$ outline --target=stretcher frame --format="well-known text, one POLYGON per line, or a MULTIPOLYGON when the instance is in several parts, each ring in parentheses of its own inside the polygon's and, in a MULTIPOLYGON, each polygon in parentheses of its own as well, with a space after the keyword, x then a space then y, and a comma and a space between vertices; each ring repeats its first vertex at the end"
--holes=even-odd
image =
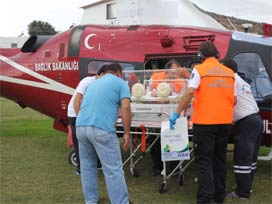
MULTIPOLYGON (((146 141, 150 135, 154 135, 155 139, 148 146, 144 152, 140 156, 136 157, 136 153, 142 148, 142 143, 138 144, 134 149, 133 144, 133 135, 142 135, 142 132, 138 131, 130 131, 130 146, 129 151, 130 155, 123 161, 123 167, 129 163, 130 174, 135 177, 139 177, 139 173, 136 168, 136 164, 140 162, 143 158, 160 138, 161 122, 169 119, 171 112, 173 112, 173 108, 176 108, 177 104, 159 104, 160 107, 165 106, 164 108, 169 108, 169 110, 165 112, 148 110, 146 104, 137 104, 136 106, 140 109, 146 109, 146 111, 142 111, 132 110, 132 118, 131 127, 139 129, 144 125, 146 137, 146 141), (143 118, 140 122, 136 115, 140 116, 138 114, 142 114, 146 115, 151 114, 156 115, 162 121, 151 122, 143 118), (154 129, 158 130, 160 131, 153 132, 154 129)), ((183 185, 184 181, 184 172, 188 167, 194 160, 193 151, 193 148, 190 149, 190 154, 191 160, 180 160, 176 167, 172 171, 167 174, 167 168, 166 161, 162 161, 163 163, 163 169, 161 173, 163 180, 161 186, 159 190, 160 193, 165 193, 167 190, 167 181, 173 176, 178 175, 177 179, 179 185, 183 185)), ((117 124, 117 128, 122 126, 120 119, 117 124)), ((122 133, 124 132, 119 130, 117 133, 122 133)), ((133 105, 136 105, 132 103, 132 108, 134 110, 133 105)), ((153 106, 156 104, 151 104, 149 105, 153 106)), ((191 136, 193 135, 188 135, 191 136)))

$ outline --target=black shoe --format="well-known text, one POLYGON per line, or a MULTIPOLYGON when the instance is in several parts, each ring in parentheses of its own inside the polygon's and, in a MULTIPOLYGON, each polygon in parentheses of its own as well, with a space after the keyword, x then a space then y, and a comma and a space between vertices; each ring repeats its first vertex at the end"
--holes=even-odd
POLYGON ((80 176, 80 170, 78 168, 75 172, 76 175, 79 176, 80 176))
MULTIPOLYGON (((233 191, 234 190, 238 189, 237 188, 236 184, 235 186, 232 186, 233 191)), ((250 193, 253 193, 254 192, 252 188, 250 189, 250 193)))
POLYGON ((100 160, 98 160, 97 163, 97 168, 99 169, 103 168, 102 167, 100 160))
POLYGON ((236 192, 232 192, 226 195, 228 196, 225 197, 232 198, 238 198, 243 199, 247 199, 249 198, 239 196, 236 192))

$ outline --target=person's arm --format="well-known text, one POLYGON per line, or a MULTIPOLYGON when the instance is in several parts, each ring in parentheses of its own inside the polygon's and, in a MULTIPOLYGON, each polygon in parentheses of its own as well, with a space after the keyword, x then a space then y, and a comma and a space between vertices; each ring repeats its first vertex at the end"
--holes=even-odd
POLYGON ((123 137, 124 141, 123 148, 125 151, 129 148, 129 136, 130 132, 131 118, 131 113, 130 100, 129 98, 125 98, 121 100, 121 114, 123 125, 124 133, 123 137))
POLYGON ((169 119, 170 125, 170 129, 174 129, 174 124, 175 126, 176 121, 180 116, 180 114, 188 105, 191 101, 193 97, 196 90, 196 88, 190 87, 189 87, 181 98, 181 99, 178 106, 176 110, 171 116, 169 119))
POLYGON ((201 79, 199 74, 197 70, 195 69, 193 69, 189 83, 188 88, 182 97, 179 103, 178 107, 174 113, 173 113, 169 119, 170 125, 170 129, 174 129, 174 124, 175 126, 176 121, 179 117, 181 112, 185 109, 192 99, 196 90, 197 90, 200 84, 201 79))
POLYGON ((186 67, 181 67, 181 77, 187 79, 189 79, 191 74, 186 67))
POLYGON ((74 109, 77 116, 80 109, 80 107, 83 97, 84 96, 80 93, 77 93, 74 100, 74 105, 73 103, 74 107, 74 109))
POLYGON ((73 104, 76 115, 78 115, 80 108, 83 97, 83 95, 85 91, 88 86, 89 85, 94 81, 96 77, 86 77, 81 80, 76 88, 75 93, 76 91, 76 94, 73 104))
POLYGON ((184 95, 182 96, 178 106, 176 110, 176 111, 179 115, 188 105, 191 101, 193 97, 196 90, 195 88, 189 87, 186 91, 184 95))

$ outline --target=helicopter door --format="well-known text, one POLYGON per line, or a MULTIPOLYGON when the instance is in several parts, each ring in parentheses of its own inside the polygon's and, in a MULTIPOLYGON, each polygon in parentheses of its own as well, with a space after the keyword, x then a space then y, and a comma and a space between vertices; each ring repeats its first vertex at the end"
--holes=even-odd
POLYGON ((258 53, 250 52, 245 53, 240 53, 234 56, 233 58, 236 62, 238 66, 238 72, 243 75, 247 79, 248 79, 251 86, 252 92, 258 104, 260 110, 260 114, 263 120, 264 128, 264 132, 263 139, 262 143, 267 145, 272 144, 272 136, 271 138, 272 132, 272 82, 269 76, 262 60, 258 53))

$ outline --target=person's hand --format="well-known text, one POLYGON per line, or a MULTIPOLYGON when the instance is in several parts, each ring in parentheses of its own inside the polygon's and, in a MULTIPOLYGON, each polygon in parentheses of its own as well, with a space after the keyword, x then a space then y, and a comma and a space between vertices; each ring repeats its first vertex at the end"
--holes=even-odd
POLYGON ((122 147, 124 151, 127 151, 130 145, 129 138, 130 137, 129 134, 124 134, 123 137, 123 146, 122 147))
POLYGON ((180 116, 180 114, 175 111, 171 116, 169 119, 170 125, 170 129, 172 129, 173 131, 174 127, 175 123, 176 125, 176 121, 180 116))

